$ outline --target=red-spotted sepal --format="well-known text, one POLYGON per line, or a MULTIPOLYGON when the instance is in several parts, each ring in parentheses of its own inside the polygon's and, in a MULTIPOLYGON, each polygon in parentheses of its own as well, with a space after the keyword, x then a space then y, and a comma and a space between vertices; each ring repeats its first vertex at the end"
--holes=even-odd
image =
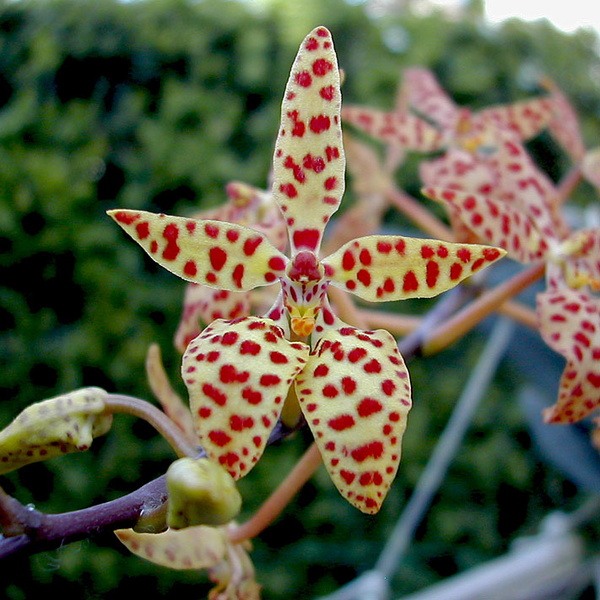
POLYGON ((550 132, 575 163, 579 163, 583 158, 586 152, 585 146, 577 115, 572 105, 559 87, 551 79, 544 77, 541 82, 551 93, 550 97, 554 108, 554 114, 549 127, 550 132))
POLYGON ((208 456, 225 467, 235 480, 242 477, 250 470, 262 455, 270 433, 280 415, 291 384, 308 359, 309 347, 301 342, 291 342, 285 339, 283 330, 267 318, 248 317, 232 321, 217 320, 190 343, 183 357, 182 374, 189 393, 191 410, 197 432, 208 456))
POLYGON ((213 220, 197 220, 133 210, 116 209, 107 212, 156 262, 183 279, 216 288, 237 291, 247 291, 259 286, 272 284, 284 273, 288 258, 277 249, 264 234, 245 226, 213 220))
POLYGON ((509 130, 515 134, 522 140, 527 140, 537 135, 545 128, 549 126, 554 114, 554 106, 552 100, 546 97, 518 101, 507 105, 496 105, 477 112, 476 117, 487 126, 491 126, 501 129, 509 130))
POLYGON ((432 72, 426 69, 412 68, 404 71, 403 80, 407 101, 410 107, 442 129, 453 128, 459 117, 459 109, 454 102, 440 85, 432 72))
POLYGON ((372 235, 350 241, 322 261, 326 275, 332 284, 371 302, 435 296, 455 286, 466 278, 504 256, 506 251, 494 247, 469 244, 461 244, 425 239, 386 235, 372 235))
POLYGON ((345 161, 343 152, 340 114, 341 100, 339 70, 330 32, 325 27, 318 27, 308 34, 302 43, 292 68, 282 104, 281 123, 275 146, 273 166, 273 197, 280 205, 287 222, 292 254, 302 249, 317 252, 320 246, 323 230, 332 213, 337 210, 343 194, 345 161))
POLYGON ((411 392, 408 372, 393 337, 386 330, 362 331, 349 326, 338 329, 326 327, 305 367, 296 380, 296 391, 303 413, 314 436, 329 474, 342 496, 363 512, 372 514, 378 511, 397 472, 401 454, 401 443, 411 405, 411 392))
POLYGON ((508 130, 523 140, 529 139, 548 126, 555 113, 554 103, 550 98, 544 97, 524 100, 507 105, 497 105, 472 113, 467 109, 457 106, 441 86, 431 71, 416 68, 407 70, 404 75, 406 95, 409 105, 418 113, 423 115, 440 128, 454 131, 455 140, 464 137, 468 140, 473 132, 482 132, 496 130, 508 130))
POLYGON ((465 192, 435 188, 427 188, 422 191, 427 197, 446 204, 458 215, 465 225, 482 240, 505 249, 512 258, 523 263, 530 263, 543 260, 548 256, 549 246, 545 239, 538 230, 535 222, 526 215, 505 203, 494 200, 487 196, 465 192))
POLYGON ((374 138, 378 139, 391 146, 409 151, 425 153, 440 150, 446 145, 446 140, 440 131, 418 116, 406 111, 388 112, 371 108, 366 108, 358 106, 348 106, 343 108, 342 115, 344 123, 353 125, 357 129, 374 138))
POLYGON ((600 301, 587 293, 567 288, 543 292, 537 296, 537 307, 541 334, 548 345, 566 358, 567 362, 561 378, 558 400, 555 405, 544 412, 545 421, 553 423, 572 423, 584 418, 600 406, 600 301))

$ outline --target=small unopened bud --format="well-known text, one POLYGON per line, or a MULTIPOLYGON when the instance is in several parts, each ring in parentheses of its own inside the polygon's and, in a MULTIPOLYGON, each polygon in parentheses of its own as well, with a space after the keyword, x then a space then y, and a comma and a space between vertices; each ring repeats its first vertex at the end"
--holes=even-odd
POLYGON ((241 497, 235 485, 233 478, 220 466, 205 458, 196 459, 188 458, 181 458, 170 465, 167 471, 167 485, 169 496, 169 503, 167 521, 170 528, 177 529, 198 525, 221 525, 229 522, 237 515, 241 507, 241 497))
POLYGON ((112 423, 112 415, 105 413, 105 398, 108 393, 99 388, 90 387, 42 401, 29 406, 18 415, 0 434, 0 474, 14 470, 31 463, 44 460, 68 453, 87 450, 95 437, 108 433, 112 423))

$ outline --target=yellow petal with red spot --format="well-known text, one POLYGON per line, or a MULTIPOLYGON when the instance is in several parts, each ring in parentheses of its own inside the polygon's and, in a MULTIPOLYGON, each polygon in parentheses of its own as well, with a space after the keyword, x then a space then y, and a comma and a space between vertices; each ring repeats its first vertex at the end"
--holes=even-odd
POLYGON ((565 288, 545 292, 537 296, 537 308, 542 336, 548 345, 565 357, 568 361, 561 378, 557 403, 545 411, 544 417, 547 422, 560 423, 571 423, 583 419, 600 406, 600 318, 600 303, 598 299, 579 291, 565 288))
POLYGON ((411 404, 411 394, 408 372, 393 337, 386 330, 362 331, 348 326, 338 329, 328 329, 320 339, 305 368, 296 380, 296 392, 304 415, 313 433, 327 469, 336 487, 347 500, 363 512, 372 514, 378 511, 396 474, 401 454, 401 442, 411 404))
POLYGON ((387 144, 415 152, 433 152, 443 148, 446 141, 440 131, 423 119, 407 111, 398 112, 387 112, 371 108, 356 106, 347 106, 342 109, 342 115, 344 123, 349 123, 357 129, 374 138, 382 141, 387 144))
POLYGON ((374 235, 350 241, 322 261, 327 276, 333 285, 347 290, 368 301, 382 301, 435 296, 455 286, 466 278, 504 256, 506 252, 500 248, 470 244, 461 244, 400 236, 374 235))
POLYGON ((520 210, 514 208, 505 203, 480 194, 435 188, 426 188, 423 192, 427 197, 446 204, 479 239, 505 249, 510 257, 520 262, 527 264, 547 259, 549 251, 549 245, 544 236, 538 229, 537 223, 520 210))
POLYGON ((183 279, 216 288, 235 291, 245 291, 261 286, 272 284, 283 274, 288 261, 287 257, 274 247, 264 234, 244 226, 213 220, 197 220, 141 211, 117 209, 107 212, 156 262, 183 279))
POLYGON ((256 463, 264 451, 269 435, 281 413, 290 386, 308 358, 309 349, 306 344, 285 339, 282 329, 266 318, 248 317, 231 321, 217 320, 190 343, 183 357, 182 374, 190 395, 190 406, 198 435, 209 457, 225 467, 235 480, 244 476, 256 463))

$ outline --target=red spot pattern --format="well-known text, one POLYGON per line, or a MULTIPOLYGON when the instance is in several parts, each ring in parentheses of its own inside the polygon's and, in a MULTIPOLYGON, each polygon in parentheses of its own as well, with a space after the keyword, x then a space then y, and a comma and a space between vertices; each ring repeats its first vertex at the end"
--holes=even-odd
MULTIPOLYGON (((368 332, 349 327, 344 327, 321 338, 310 359, 317 362, 312 370, 304 369, 296 379, 297 394, 310 426, 323 456, 323 460, 340 491, 349 501, 365 512, 372 513, 377 511, 397 469, 399 458, 398 443, 407 421, 401 418, 410 408, 410 389, 405 367, 392 336, 383 331, 368 332)), ((368 262, 368 258, 363 254, 363 260, 368 262)))
POLYGON ((304 365, 308 356, 308 349, 304 344, 290 342, 285 339, 282 330, 267 319, 248 317, 227 321, 216 321, 190 343, 183 357, 182 371, 189 394, 191 410, 199 419, 197 427, 201 443, 210 457, 224 465, 234 478, 240 478, 255 464, 264 450, 271 429, 279 417, 285 396, 291 383, 304 365))

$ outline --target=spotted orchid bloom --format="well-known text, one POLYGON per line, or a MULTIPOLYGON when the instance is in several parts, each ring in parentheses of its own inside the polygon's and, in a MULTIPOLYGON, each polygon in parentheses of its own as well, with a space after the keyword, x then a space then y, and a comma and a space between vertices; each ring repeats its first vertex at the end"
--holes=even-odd
POLYGON ((571 423, 581 420, 600 407, 600 301, 585 290, 577 290, 564 288, 549 290, 537 296, 537 306, 541 334, 548 345, 567 359, 560 382, 558 400, 554 406, 543 411, 545 420, 550 423, 571 423))
MULTIPOLYGON (((578 288, 589 285, 596 290, 600 284, 600 230, 593 228, 571 232, 561 213, 558 192, 547 176, 536 167, 522 144, 508 138, 485 163, 472 170, 467 169, 439 179, 450 187, 426 187, 423 194, 444 204, 479 240, 504 248, 513 259, 525 264, 545 261, 547 265, 546 275, 549 286, 578 288)), ((439 181, 432 176, 432 183, 439 181)))
POLYGON ((278 418, 295 425, 305 419, 315 437, 325 465, 339 492, 362 512, 377 513, 399 466, 402 437, 411 403, 410 377, 393 337, 386 330, 363 331, 342 322, 329 305, 326 292, 331 284, 370 302, 436 296, 503 256, 504 251, 491 247, 385 235, 371 235, 349 241, 321 260, 319 256, 325 226, 339 205, 344 189, 345 162, 340 121, 341 94, 337 61, 329 31, 319 26, 304 39, 292 68, 282 104, 282 116, 274 153, 272 194, 287 222, 290 257, 278 250, 263 233, 238 224, 167 216, 132 210, 113 210, 109 214, 160 264, 186 280, 226 290, 245 291, 279 282, 282 288, 275 302, 264 317, 251 316, 232 320, 216 320, 190 343, 183 357, 182 372, 189 394, 196 430, 209 457, 226 467, 235 480, 246 474, 260 458, 278 418))
MULTIPOLYGON (((254 308, 262 309, 261 313, 272 304, 274 297, 270 294, 258 294, 250 291, 244 292, 216 289, 197 283, 190 282, 186 288, 184 298, 182 315, 174 337, 175 347, 183 353, 191 340, 201 332, 201 323, 207 324, 218 318, 230 319, 251 314, 254 308)), ((219 207, 193 215, 197 219, 210 219, 237 223, 249 226, 264 233, 278 250, 284 250, 287 244, 287 237, 285 223, 279 210, 270 193, 241 182, 233 181, 226 186, 228 201, 219 207)))
POLYGON ((394 156, 404 151, 427 153, 454 148, 472 152, 495 147, 497 143, 496 135, 498 130, 509 131, 520 140, 527 140, 540 133, 551 121, 555 112, 555 106, 551 98, 543 97, 522 101, 507 105, 499 105, 477 111, 456 105, 440 85, 432 72, 426 69, 412 68, 406 70, 399 90, 395 109, 388 112, 367 107, 353 106, 345 107, 343 114, 345 121, 370 136, 387 144, 394 156))

